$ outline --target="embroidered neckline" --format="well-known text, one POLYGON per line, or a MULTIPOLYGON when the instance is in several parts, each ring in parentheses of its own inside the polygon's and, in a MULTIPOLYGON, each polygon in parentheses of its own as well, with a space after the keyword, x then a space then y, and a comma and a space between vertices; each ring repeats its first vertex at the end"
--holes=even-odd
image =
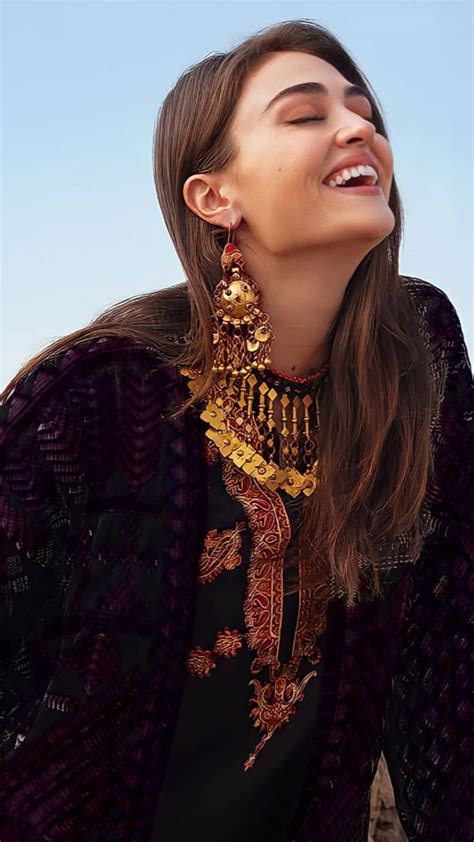
MULTIPOLYGON (((245 643, 255 654, 250 666, 250 674, 255 677, 267 666, 267 680, 250 679, 249 686, 255 693, 248 700, 252 706, 250 714, 254 727, 263 732, 259 741, 243 765, 244 772, 251 769, 261 751, 274 734, 283 727, 296 712, 297 702, 303 699, 305 689, 311 678, 318 675, 318 669, 310 669, 302 678, 299 674, 303 656, 314 668, 320 663, 321 655, 318 639, 326 628, 326 611, 329 587, 317 593, 306 589, 300 589, 298 615, 294 632, 292 655, 284 664, 280 660, 281 634, 283 621, 285 574, 283 560, 291 539, 291 522, 279 492, 269 490, 236 467, 232 460, 221 461, 223 479, 228 493, 243 506, 252 538, 244 604, 245 632, 227 626, 217 633, 214 646, 209 650, 195 645, 188 658, 188 672, 198 678, 208 678, 216 667, 218 658, 233 658, 245 643)), ((199 582, 204 586, 226 570, 232 570, 241 563, 240 540, 244 522, 238 521, 232 529, 209 530, 200 561, 199 582)), ((219 450, 211 440, 206 445, 208 466, 219 460, 219 450)), ((311 562, 302 561, 303 574, 308 575, 311 562)))

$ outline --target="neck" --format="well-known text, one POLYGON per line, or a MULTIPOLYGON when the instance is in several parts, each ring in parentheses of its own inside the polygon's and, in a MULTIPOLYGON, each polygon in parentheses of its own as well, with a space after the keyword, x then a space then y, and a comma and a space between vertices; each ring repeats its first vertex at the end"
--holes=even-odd
POLYGON ((263 295, 262 308, 268 315, 275 335, 269 355, 272 367, 289 376, 303 377, 315 373, 328 361, 330 354, 330 333, 340 309, 348 283, 364 255, 360 241, 355 248, 329 247, 315 256, 313 250, 310 255, 303 253, 297 256, 266 255, 261 259, 262 249, 246 248, 245 243, 238 244, 245 254, 246 271, 257 283, 263 295))

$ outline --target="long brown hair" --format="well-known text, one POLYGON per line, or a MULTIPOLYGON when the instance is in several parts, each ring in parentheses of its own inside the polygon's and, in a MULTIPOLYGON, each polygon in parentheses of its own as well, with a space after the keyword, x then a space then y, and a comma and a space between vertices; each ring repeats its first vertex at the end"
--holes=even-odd
MULTIPOLYGON (((388 202, 396 220, 393 231, 362 260, 350 280, 332 332, 329 372, 320 401, 319 472, 321 482, 316 493, 304 499, 293 553, 286 565, 298 569, 295 558, 312 558, 315 563, 313 577, 298 583, 296 576, 288 593, 303 587, 323 588, 331 581, 331 592, 347 597, 350 606, 355 601, 361 570, 372 569, 374 594, 382 595, 379 542, 411 531, 416 553, 421 545, 419 517, 431 466, 430 423, 433 401, 427 356, 411 297, 399 275, 398 259, 402 230, 402 206, 394 177, 388 202)), ((164 363, 201 368, 203 375, 201 389, 178 408, 176 415, 203 400, 212 382, 212 293, 221 276, 220 255, 228 232, 208 224, 188 209, 182 191, 185 180, 194 173, 214 171, 230 163, 236 151, 231 144, 229 128, 245 79, 269 53, 289 50, 306 52, 326 60, 353 83, 363 86, 372 102, 377 132, 387 137, 381 109, 367 79, 337 38, 322 26, 304 19, 284 22, 263 29, 227 53, 214 53, 185 71, 163 101, 156 123, 153 149, 155 185, 164 220, 185 272, 186 282, 118 302, 85 327, 54 342, 24 365, 2 393, 2 397, 41 361, 79 341, 107 335, 128 336, 157 349, 164 363)))

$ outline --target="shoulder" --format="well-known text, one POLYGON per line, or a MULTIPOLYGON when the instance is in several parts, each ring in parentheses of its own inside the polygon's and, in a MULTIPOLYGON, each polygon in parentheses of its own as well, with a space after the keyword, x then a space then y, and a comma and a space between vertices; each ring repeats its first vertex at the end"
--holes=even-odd
POLYGON ((164 403, 166 397, 181 392, 183 379, 176 367, 163 361, 154 347, 144 345, 137 340, 117 335, 84 339, 74 342, 65 349, 49 356, 40 362, 5 395, 0 403, 0 449, 29 424, 38 424, 45 417, 66 408, 76 415, 92 404, 109 404, 111 412, 115 410, 124 390, 154 389, 156 404, 164 403))
POLYGON ((418 317, 420 328, 432 352, 436 353, 444 357, 451 351, 456 352, 467 358, 467 351, 460 317, 453 303, 446 292, 429 281, 415 277, 402 275, 400 279, 403 288, 407 290, 418 317))
POLYGON ((457 455, 449 457, 458 462, 461 451, 466 465, 472 460, 474 405, 474 384, 471 364, 459 315, 455 307, 446 292, 425 280, 401 275, 401 282, 409 292, 418 318, 418 325, 429 359, 429 371, 434 393, 434 403, 435 409, 432 421, 432 433, 439 446, 438 452, 444 448, 448 453, 457 455))

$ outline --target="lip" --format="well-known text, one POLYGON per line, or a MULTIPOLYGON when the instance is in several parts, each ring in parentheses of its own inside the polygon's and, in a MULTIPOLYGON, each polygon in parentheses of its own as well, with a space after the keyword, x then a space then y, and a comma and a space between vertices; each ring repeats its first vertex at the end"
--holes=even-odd
POLYGON ((374 185, 365 185, 350 187, 338 188, 334 188, 327 185, 323 184, 323 186, 334 193, 362 195, 370 195, 374 196, 379 195, 383 195, 383 192, 381 188, 378 184, 374 185))
POLYGON ((356 153, 358 154, 353 154, 343 159, 324 177, 323 182, 330 178, 330 176, 342 169, 351 167, 359 164, 364 165, 371 165, 377 171, 380 181, 380 168, 375 158, 368 153, 356 153))

